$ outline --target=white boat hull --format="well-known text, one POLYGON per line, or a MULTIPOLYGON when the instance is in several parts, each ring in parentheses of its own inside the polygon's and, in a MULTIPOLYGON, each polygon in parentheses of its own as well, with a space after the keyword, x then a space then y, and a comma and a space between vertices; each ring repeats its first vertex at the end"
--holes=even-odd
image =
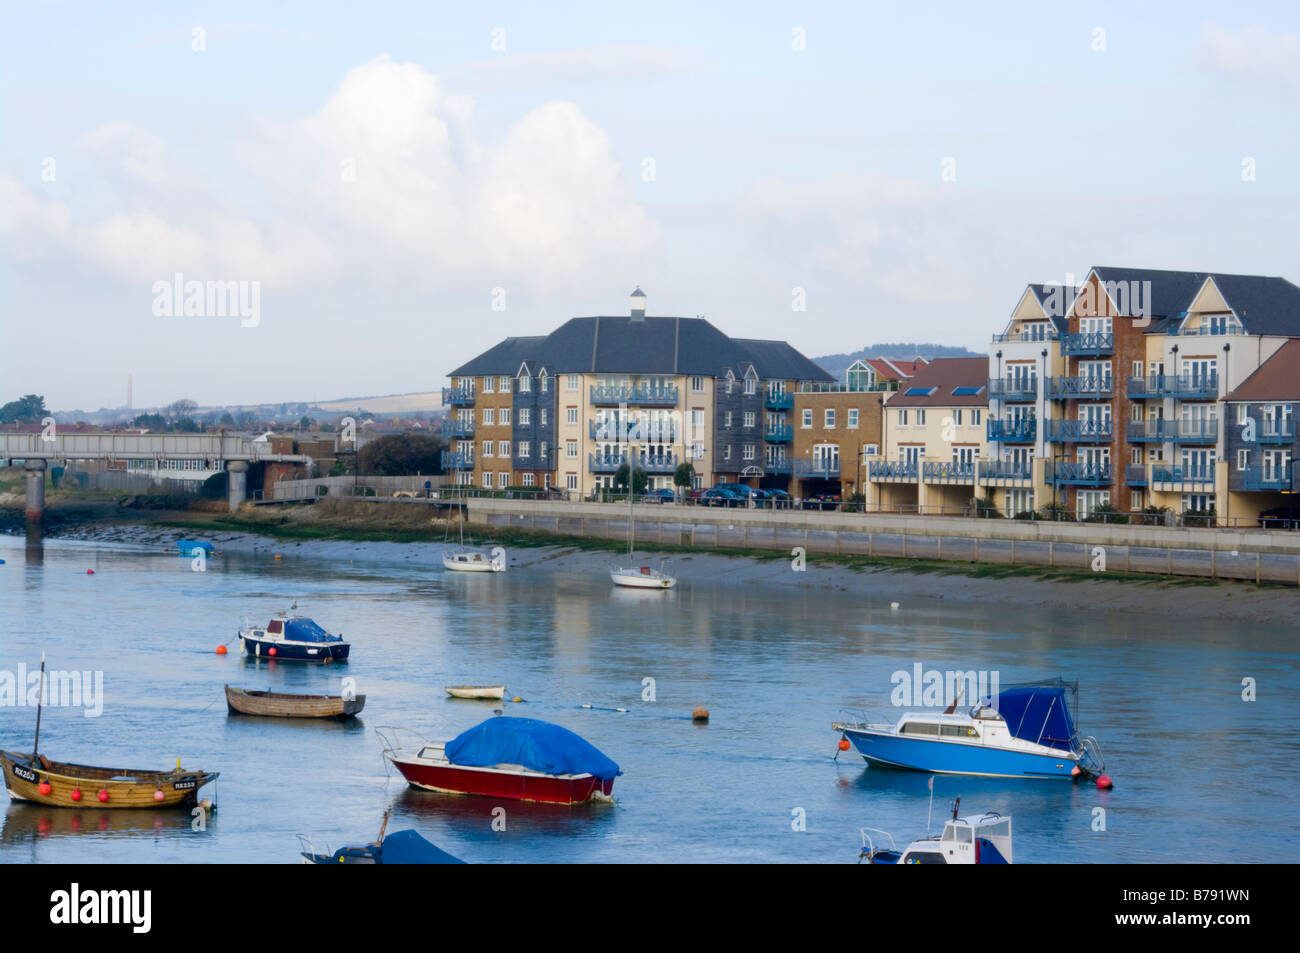
POLYGON ((478 553, 458 553, 460 554, 443 555, 442 560, 445 569, 449 571, 464 572, 497 572, 504 571, 505 566, 495 560, 487 558, 478 553))
POLYGON ((506 686, 448 686, 444 689, 451 697, 466 699, 491 700, 503 700, 506 686))
POLYGON ((656 570, 639 569, 618 569, 610 571, 611 580, 615 585, 630 588, 653 589, 670 589, 676 585, 676 578, 656 570))

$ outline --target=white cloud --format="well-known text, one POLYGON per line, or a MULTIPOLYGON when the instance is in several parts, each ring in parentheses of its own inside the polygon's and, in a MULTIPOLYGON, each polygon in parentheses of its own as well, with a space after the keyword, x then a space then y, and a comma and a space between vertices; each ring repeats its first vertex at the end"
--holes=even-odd
POLYGON ((1260 26, 1252 26, 1233 34, 1214 24, 1207 24, 1203 30, 1198 57, 1202 66, 1223 77, 1242 81, 1258 81, 1279 86, 1278 93, 1288 88, 1300 87, 1300 38, 1296 34, 1271 32, 1260 26))

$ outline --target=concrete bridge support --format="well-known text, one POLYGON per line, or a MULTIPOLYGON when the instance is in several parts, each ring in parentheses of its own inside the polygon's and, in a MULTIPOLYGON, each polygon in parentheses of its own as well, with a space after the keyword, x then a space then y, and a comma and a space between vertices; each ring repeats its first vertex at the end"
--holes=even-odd
POLYGON ((33 459, 25 461, 26 491, 25 509, 26 523, 26 532, 28 540, 39 540, 43 533, 43 517, 45 506, 45 475, 47 464, 44 459, 33 459))
POLYGON ((234 513, 245 500, 247 495, 247 479, 248 463, 243 461, 231 461, 227 464, 228 478, 228 503, 230 512, 234 513))

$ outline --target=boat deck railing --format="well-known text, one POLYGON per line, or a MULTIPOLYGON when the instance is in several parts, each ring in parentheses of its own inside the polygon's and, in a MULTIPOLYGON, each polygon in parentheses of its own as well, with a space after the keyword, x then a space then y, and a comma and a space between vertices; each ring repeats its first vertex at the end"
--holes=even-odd
POLYGON ((392 755, 404 750, 410 749, 417 750, 430 743, 429 739, 416 730, 397 726, 379 726, 374 729, 375 733, 381 739, 383 755, 392 755), (406 745, 401 744, 403 735, 407 735, 417 740, 414 744, 406 745))
POLYGON ((1097 775, 1104 772, 1104 760, 1098 741, 1092 736, 1085 736, 1079 739, 1080 749, 1080 762, 1086 762, 1083 766, 1092 774, 1097 775))
POLYGON ((870 858, 882 850, 898 851, 893 838, 889 832, 875 828, 865 827, 860 829, 862 840, 862 847, 859 858, 859 864, 863 858, 870 858), (880 848, 876 847, 871 836, 873 833, 880 836, 882 843, 880 848), (884 846, 883 839, 888 839, 888 847, 884 846))
POLYGON ((891 718, 888 714, 876 710, 854 709, 845 708, 838 710, 843 719, 832 724, 832 730, 841 730, 845 728, 858 729, 880 725, 894 725, 897 721, 897 716, 891 718))

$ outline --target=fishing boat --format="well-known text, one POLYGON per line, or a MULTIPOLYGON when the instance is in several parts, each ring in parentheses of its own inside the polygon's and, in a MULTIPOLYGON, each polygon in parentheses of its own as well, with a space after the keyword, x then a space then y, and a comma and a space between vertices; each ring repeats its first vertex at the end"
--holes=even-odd
POLYGON ((1058 680, 1050 683, 1011 686, 994 696, 985 696, 966 711, 957 712, 955 702, 944 711, 905 712, 895 723, 837 722, 831 727, 850 742, 870 765, 949 774, 1018 778, 1095 778, 1108 783, 1099 746, 1092 736, 1080 736, 1075 725, 1078 685, 1058 680))
POLYGON ((247 690, 225 685, 224 689, 229 711, 241 714, 272 717, 299 718, 327 718, 344 719, 354 717, 364 709, 366 695, 318 695, 278 693, 270 691, 247 690))
MULTIPOLYGON (((247 625, 239 630, 240 648, 244 655, 256 658, 264 657, 290 661, 305 661, 326 663, 346 661, 351 647, 341 636, 328 633, 311 619, 281 612, 264 627, 247 625)), ((296 602, 289 611, 297 610, 296 602)))
POLYGON ((345 846, 333 852, 316 853, 312 844, 299 834, 299 841, 305 849, 301 852, 305 864, 461 864, 465 862, 438 848, 413 829, 398 831, 386 836, 384 834, 391 810, 386 812, 376 841, 365 845, 345 846))
POLYGON ((32 754, 0 750, 0 767, 9 796, 16 801, 29 801, 49 806, 76 808, 150 808, 189 807, 198 803, 198 790, 219 776, 218 772, 182 769, 178 758, 175 770, 165 771, 111 768, 53 761, 39 753, 39 733, 45 681, 45 659, 42 655, 40 694, 38 700, 36 730, 32 754))
POLYGON ((556 725, 532 719, 498 716, 489 719, 447 742, 427 742, 410 750, 398 750, 380 730, 385 746, 384 754, 413 787, 443 793, 489 796, 499 798, 569 805, 610 797, 614 780, 621 772, 619 766, 579 735, 556 725))
POLYGON ((444 569, 457 572, 503 572, 506 568, 504 553, 496 550, 490 558, 472 549, 466 549, 464 533, 465 513, 462 493, 459 522, 459 548, 441 556, 444 569))
MULTIPOLYGON (((629 588, 666 590, 675 587, 677 579, 663 570, 667 560, 661 562, 660 569, 656 570, 647 566, 614 568, 608 572, 614 585, 629 588)), ((629 487, 629 525, 628 556, 630 561, 633 554, 635 526, 635 514, 633 506, 633 495, 629 487)))
POLYGON ((861 828, 862 844, 857 863, 878 864, 982 864, 993 865, 1013 863, 1011 818, 994 812, 963 817, 959 815, 960 796, 953 801, 951 820, 947 820, 940 835, 914 840, 901 850, 896 847, 892 835, 876 828, 861 828))
POLYGON ((446 686, 445 691, 454 698, 480 700, 503 700, 505 692, 505 686, 446 686))

